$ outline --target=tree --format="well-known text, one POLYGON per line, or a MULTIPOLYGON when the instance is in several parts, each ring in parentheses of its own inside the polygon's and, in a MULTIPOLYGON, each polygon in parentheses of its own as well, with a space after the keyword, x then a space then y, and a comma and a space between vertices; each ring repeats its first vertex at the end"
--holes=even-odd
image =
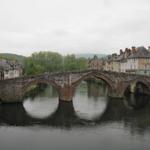
POLYGON ((76 58, 75 55, 71 55, 63 56, 58 53, 46 51, 44 52, 36 52, 31 55, 31 57, 26 58, 24 64, 24 71, 26 75, 33 75, 42 73, 47 72, 65 71, 78 70, 82 70, 87 68, 87 60, 83 58, 76 58))

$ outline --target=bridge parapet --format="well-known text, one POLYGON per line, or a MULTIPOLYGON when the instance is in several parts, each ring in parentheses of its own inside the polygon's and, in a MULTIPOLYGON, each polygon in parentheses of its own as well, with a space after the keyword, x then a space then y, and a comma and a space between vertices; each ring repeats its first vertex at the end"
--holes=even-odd
POLYGON ((141 82, 147 86, 150 90, 150 77, 148 76, 130 74, 113 72, 93 70, 88 70, 84 71, 77 71, 57 73, 45 73, 40 75, 32 76, 26 76, 18 78, 5 80, 1 80, 0 83, 0 98, 2 101, 11 102, 22 101, 22 97, 24 93, 25 88, 30 85, 32 84, 43 83, 50 84, 56 88, 59 94, 60 99, 69 101, 73 98, 73 94, 77 85, 83 80, 87 79, 88 78, 96 78, 104 80, 109 86, 109 96, 118 97, 123 97, 124 93, 124 92, 128 86, 132 83, 141 82))

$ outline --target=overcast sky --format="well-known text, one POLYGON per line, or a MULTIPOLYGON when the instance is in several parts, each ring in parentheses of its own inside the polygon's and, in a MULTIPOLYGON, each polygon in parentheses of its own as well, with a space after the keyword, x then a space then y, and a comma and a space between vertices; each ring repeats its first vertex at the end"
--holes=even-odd
POLYGON ((41 51, 45 50, 56 51, 62 54, 73 53, 110 53, 119 51, 119 49, 127 47, 144 45, 147 48, 150 44, 150 0, 0 0, 0 52, 15 53, 19 54, 28 55, 35 51, 41 51))

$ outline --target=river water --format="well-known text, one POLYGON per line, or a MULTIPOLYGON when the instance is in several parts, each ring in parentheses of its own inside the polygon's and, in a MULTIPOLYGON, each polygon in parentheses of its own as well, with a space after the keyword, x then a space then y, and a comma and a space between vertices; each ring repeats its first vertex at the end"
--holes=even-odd
POLYGON ((123 99, 111 99, 107 97, 107 86, 103 83, 83 82, 77 89, 72 102, 59 102, 57 92, 52 87, 48 86, 45 88, 41 88, 26 97, 22 103, 10 104, 0 104, 0 150, 142 150, 150 150, 150 98, 146 96, 135 96, 131 95, 123 99))

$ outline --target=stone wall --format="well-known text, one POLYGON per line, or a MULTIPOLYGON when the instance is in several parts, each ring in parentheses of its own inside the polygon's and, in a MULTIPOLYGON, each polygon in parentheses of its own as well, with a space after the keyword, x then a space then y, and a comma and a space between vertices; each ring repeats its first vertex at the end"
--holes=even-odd
POLYGON ((2 102, 21 102, 23 99, 24 93, 26 88, 31 85, 40 83, 44 83, 49 84, 56 88, 59 94, 59 99, 65 101, 70 101, 72 100, 75 89, 79 83, 80 84, 83 80, 90 78, 95 78, 104 80, 109 86, 109 90, 108 92, 109 96, 113 97, 122 98, 124 95, 125 90, 132 84, 135 83, 140 82, 146 86, 149 91, 150 91, 150 77, 148 76, 135 75, 131 74, 113 72, 101 71, 92 70, 88 70, 86 71, 78 72, 54 73, 50 73, 34 76, 29 76, 12 79, 2 80, 0 82, 0 98, 2 102))

